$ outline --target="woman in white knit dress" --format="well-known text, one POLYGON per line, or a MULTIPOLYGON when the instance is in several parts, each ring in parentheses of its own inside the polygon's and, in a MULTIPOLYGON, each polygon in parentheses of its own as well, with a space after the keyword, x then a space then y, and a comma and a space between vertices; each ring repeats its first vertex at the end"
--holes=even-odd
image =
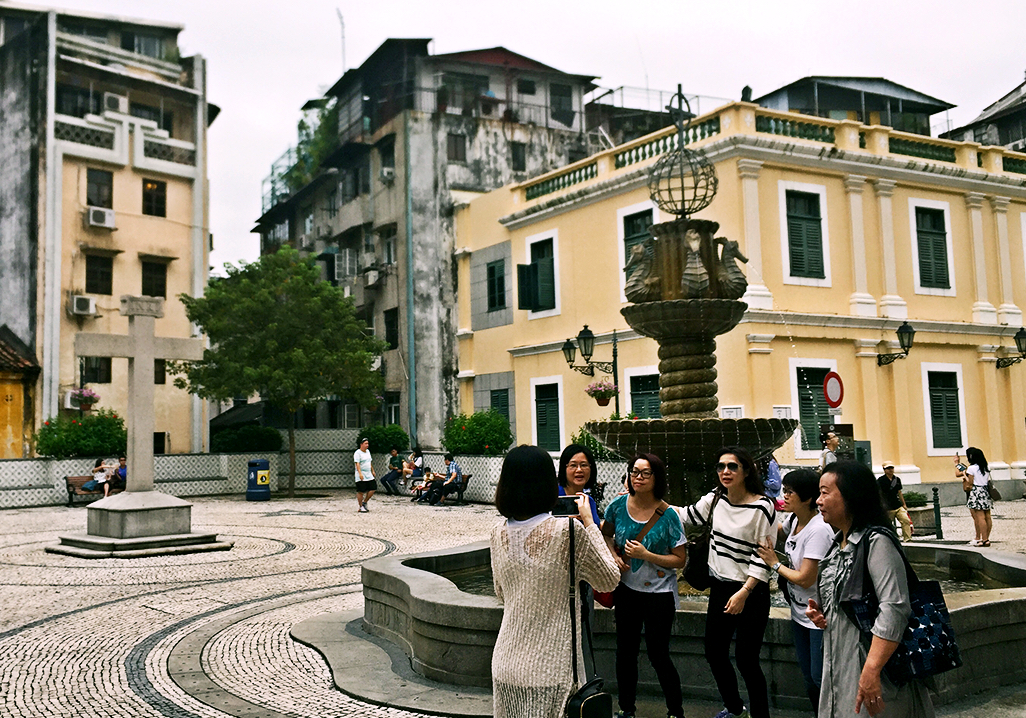
MULTIPOLYGON (((563 715, 565 703, 577 686, 572 685, 569 584, 569 518, 550 516, 557 497, 557 481, 551 457, 537 446, 519 446, 506 455, 496 492, 496 506, 506 520, 494 529, 491 536, 491 557, 495 594, 504 604, 503 618, 493 653, 492 670, 494 713, 495 718, 555 718, 563 715)), ((575 528, 576 581, 586 581, 599 591, 613 591, 621 575, 593 520, 587 496, 579 496, 580 521, 575 528)), ((585 676, 579 634, 577 662, 579 681, 585 676)), ((576 604, 578 632, 580 629, 580 606, 576 604)))

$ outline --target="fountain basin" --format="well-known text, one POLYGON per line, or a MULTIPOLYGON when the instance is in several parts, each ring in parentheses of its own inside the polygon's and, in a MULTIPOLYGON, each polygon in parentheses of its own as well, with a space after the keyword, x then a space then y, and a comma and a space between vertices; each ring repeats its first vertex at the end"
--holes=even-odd
POLYGON ((722 299, 675 299, 632 304, 622 308, 621 313, 629 325, 640 334, 659 340, 673 339, 678 340, 685 337, 705 337, 710 338, 729 332, 741 321, 748 305, 738 300, 722 299))
MULTIPOLYGON (((489 686, 491 653, 502 619, 502 606, 495 597, 466 594, 435 571, 456 571, 490 563, 487 541, 466 546, 403 557, 385 557, 369 561, 363 565, 364 629, 401 647, 416 672, 435 681, 457 685, 489 686)), ((961 668, 936 677, 935 703, 941 705, 999 686, 1026 682, 1026 587, 1026 557, 988 550, 932 544, 907 545, 908 558, 915 563, 932 563, 953 573, 979 573, 1014 587, 953 594, 946 597, 964 662, 961 668)), ((773 608, 761 658, 774 707, 808 709, 792 643, 789 614, 787 609, 773 608)), ((672 631, 671 654, 683 680, 685 695, 714 700, 718 697, 703 653, 705 605, 684 603, 678 611, 672 631)), ((596 608, 595 642, 597 670, 606 680, 607 688, 615 692, 615 626, 611 609, 596 608)), ((658 683, 649 663, 641 660, 639 689, 644 693, 659 695, 658 683)))

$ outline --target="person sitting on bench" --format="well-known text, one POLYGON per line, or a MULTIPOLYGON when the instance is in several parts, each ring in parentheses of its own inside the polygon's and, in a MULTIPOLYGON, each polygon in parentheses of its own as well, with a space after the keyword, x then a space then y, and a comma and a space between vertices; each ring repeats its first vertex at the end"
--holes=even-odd
POLYGON ((410 491, 414 495, 411 501, 424 501, 428 491, 434 483, 443 481, 445 477, 435 474, 430 468, 425 466, 422 475, 414 485, 410 491))
POLYGON ((446 468, 445 473, 445 479, 440 485, 436 481, 429 492, 428 502, 432 505, 437 505, 443 503, 446 496, 459 491, 462 485, 462 471, 451 453, 447 453, 444 457, 444 461, 446 468))
POLYGON ((392 446, 390 452, 390 456, 388 464, 389 471, 380 479, 381 483, 387 494, 396 496, 400 495, 398 487, 398 483, 403 474, 403 461, 398 454, 398 447, 392 446))

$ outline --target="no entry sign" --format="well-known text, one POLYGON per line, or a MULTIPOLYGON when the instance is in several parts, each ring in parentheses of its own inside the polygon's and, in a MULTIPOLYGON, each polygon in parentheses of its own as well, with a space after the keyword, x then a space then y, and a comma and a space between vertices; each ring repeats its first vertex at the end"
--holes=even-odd
POLYGON ((840 375, 833 371, 829 371, 825 377, 823 387, 824 396, 827 403, 830 408, 838 408, 842 402, 844 394, 843 384, 840 375))

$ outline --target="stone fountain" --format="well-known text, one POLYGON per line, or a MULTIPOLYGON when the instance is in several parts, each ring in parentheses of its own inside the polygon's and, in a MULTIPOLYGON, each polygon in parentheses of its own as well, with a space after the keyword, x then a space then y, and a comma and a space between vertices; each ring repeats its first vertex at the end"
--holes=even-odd
POLYGON ((675 503, 693 502, 712 485, 713 452, 725 445, 744 446, 758 462, 786 442, 800 422, 793 419, 721 419, 717 417, 715 337, 733 330, 742 318, 748 305, 741 300, 748 283, 737 262, 747 263, 736 242, 716 235, 719 223, 689 217, 710 205, 718 188, 715 171, 702 152, 686 148, 683 141, 692 115, 680 88, 668 108, 678 129, 676 149, 666 153, 654 166, 648 183, 652 200, 675 219, 649 227, 651 237, 633 247, 624 270, 627 275, 625 293, 631 304, 620 310, 629 326, 659 343, 660 419, 588 422, 584 428, 606 447, 626 456, 641 452, 651 452, 666 460, 671 499, 675 503))

